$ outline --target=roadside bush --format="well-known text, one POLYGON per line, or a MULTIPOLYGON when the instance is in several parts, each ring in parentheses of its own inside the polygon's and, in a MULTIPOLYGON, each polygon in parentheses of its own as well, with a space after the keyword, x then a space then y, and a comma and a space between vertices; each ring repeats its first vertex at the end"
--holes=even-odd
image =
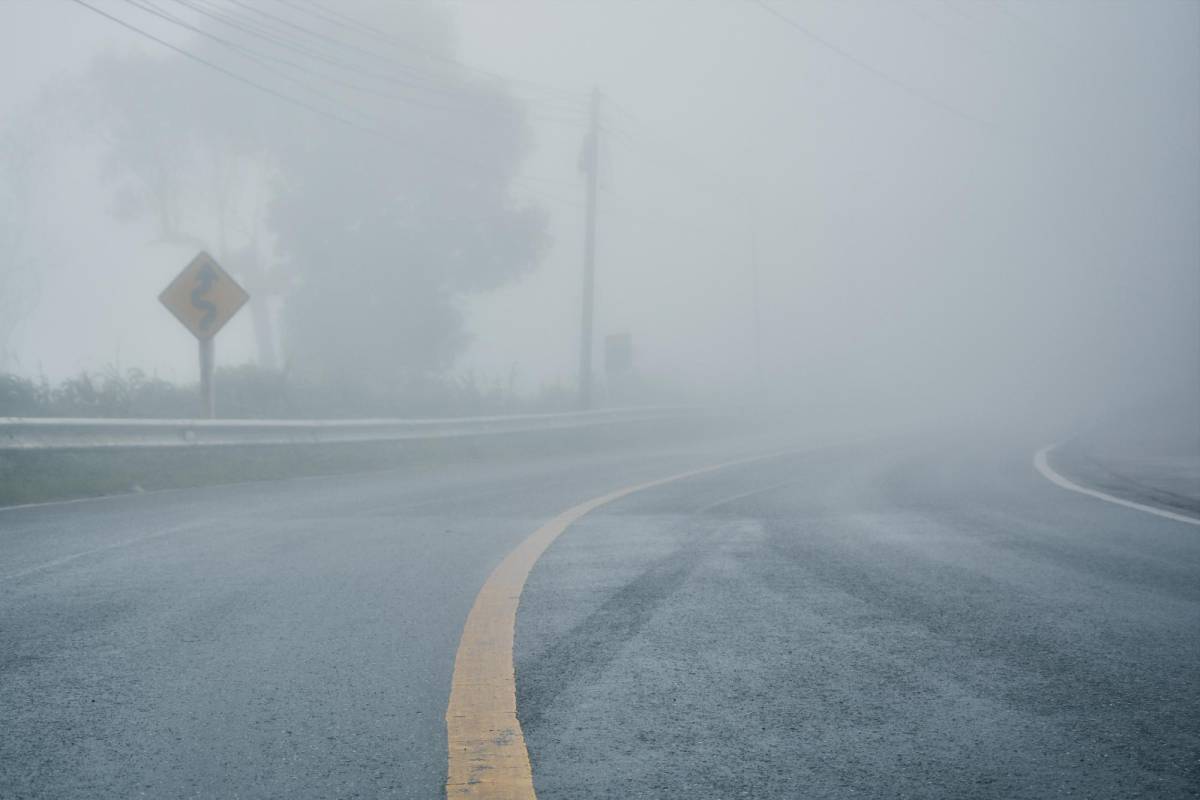
POLYGON ((48 415, 88 417, 156 417, 189 416, 193 414, 196 403, 193 397, 185 393, 181 388, 159 378, 147 375, 139 369, 132 369, 122 374, 112 368, 97 375, 84 373, 64 381, 50 391, 48 415))
MULTIPOLYGON (((521 397, 503 382, 484 383, 472 374, 440 377, 419 376, 386 391, 350 385, 301 384, 284 371, 271 371, 249 364, 218 369, 215 378, 216 404, 221 418, 439 417, 563 411, 573 407, 575 393, 557 384, 546 386, 534 397, 521 397)), ((96 373, 85 372, 52 385, 47 380, 0 373, 0 416, 29 416, 125 418, 190 418, 199 415, 200 405, 196 384, 177 385, 135 368, 121 372, 112 368, 96 373)))
POLYGON ((40 416, 48 413, 50 389, 44 380, 40 382, 10 374, 0 374, 0 416, 40 416))

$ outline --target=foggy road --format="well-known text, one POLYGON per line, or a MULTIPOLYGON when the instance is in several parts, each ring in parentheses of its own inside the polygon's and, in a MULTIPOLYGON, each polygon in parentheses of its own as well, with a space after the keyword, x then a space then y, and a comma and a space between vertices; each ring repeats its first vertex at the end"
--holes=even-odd
MULTIPOLYGON (((905 441, 808 448, 668 483, 616 499, 568 527, 532 568, 518 611, 514 661, 518 706, 538 797, 1192 797, 1199 791, 1200 691, 1194 672, 1200 651, 1200 537, 1195 527, 1066 491, 1037 474, 1031 461, 1038 442, 974 445, 905 441)), ((530 533, 563 509, 617 489, 748 453, 729 447, 569 457, 185 490, 0 511, 0 797, 438 797, 447 769, 446 710, 455 655, 468 611, 493 567, 530 533)))
POLYGON ((1200 3, 1174 0, 874 2, 751 0, 616 2, 407 0, 30 0, 0 8, 0 383, 0 800, 396 798, 463 800, 878 798, 1200 798, 1200 21, 1200 3))

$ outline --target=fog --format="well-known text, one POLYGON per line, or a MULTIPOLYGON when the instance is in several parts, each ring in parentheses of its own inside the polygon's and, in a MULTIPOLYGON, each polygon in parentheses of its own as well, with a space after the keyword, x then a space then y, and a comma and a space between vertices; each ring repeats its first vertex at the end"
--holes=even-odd
MULTIPOLYGON (((424 2, 270 0, 8 0, 0 5, 0 108, 3 112, 0 371, 57 382, 84 371, 139 369, 179 384, 196 381, 196 339, 158 304, 157 295, 200 248, 210 251, 254 298, 217 337, 219 366, 254 363, 333 396, 428 394, 427 384, 467 377, 504 395, 569 403, 578 377, 586 183, 581 167, 592 89, 598 89, 595 340, 596 403, 764 404, 842 420, 1050 420, 1068 427, 1146 407, 1200 408, 1200 4, 1188 2, 800 2, 739 0, 424 2), (605 374, 605 337, 628 333, 634 354, 631 374, 605 374)), ((389 410, 348 402, 330 413, 389 410)))

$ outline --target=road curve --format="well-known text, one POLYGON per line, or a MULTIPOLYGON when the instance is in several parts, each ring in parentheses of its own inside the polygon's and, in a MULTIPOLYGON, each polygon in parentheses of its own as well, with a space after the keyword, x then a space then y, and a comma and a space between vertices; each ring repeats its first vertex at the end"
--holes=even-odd
POLYGON ((517 707, 526 736, 538 796, 543 799, 644 797, 1181 798, 1200 797, 1200 537, 1192 526, 1061 490, 1033 470, 1031 446, 954 444, 869 447, 773 460, 633 495, 594 512, 558 538, 533 570, 522 599, 516 642, 517 707))
MULTIPOLYGON (((569 525, 533 565, 516 614, 516 699, 538 797, 1196 797, 1200 702, 1194 666, 1200 659, 1200 542, 1195 528, 1064 491, 1043 479, 1030 465, 1031 444, 890 442, 799 453, 694 476, 614 500, 569 525)), ((439 797, 448 765, 444 716, 463 624, 490 572, 526 537, 560 512, 603 494, 739 455, 727 447, 617 453, 190 490, 0 512, 0 797, 439 797)))
POLYGON ((1174 521, 1192 525, 1200 526, 1200 518, 1175 512, 1168 509, 1131 501, 1114 495, 1084 486, 1064 476, 1050 464, 1050 455, 1057 449, 1057 445, 1049 445, 1038 450, 1034 457, 1034 466, 1046 479, 1062 488, 1124 507, 1133 509, 1174 521))
POLYGON ((257 797, 437 797, 444 791, 447 757, 444 717, 457 645, 470 606, 488 574, 521 539, 564 508, 622 486, 726 459, 748 445, 663 448, 438 466, 389 472, 161 492, 0 511, 0 798, 257 797))

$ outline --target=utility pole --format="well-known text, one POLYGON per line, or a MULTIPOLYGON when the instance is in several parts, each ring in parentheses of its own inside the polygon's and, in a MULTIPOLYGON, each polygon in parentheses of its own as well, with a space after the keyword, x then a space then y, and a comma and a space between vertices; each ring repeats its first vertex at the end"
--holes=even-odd
POLYGON ((582 410, 588 410, 592 403, 592 376, 594 297, 596 213, 599 166, 599 116, 601 95, 598 89, 593 89, 591 100, 590 126, 581 156, 581 167, 587 174, 585 241, 579 369, 579 405, 582 410))

